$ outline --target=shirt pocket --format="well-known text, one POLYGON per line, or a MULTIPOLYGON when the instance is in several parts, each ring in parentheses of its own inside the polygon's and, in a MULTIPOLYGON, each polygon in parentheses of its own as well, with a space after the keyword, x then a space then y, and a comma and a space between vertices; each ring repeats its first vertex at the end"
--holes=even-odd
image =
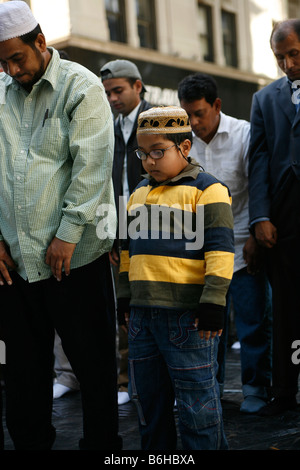
POLYGON ((225 159, 221 164, 222 166, 222 178, 220 178, 224 184, 225 183, 228 186, 231 192, 236 192, 240 190, 241 182, 243 182, 245 178, 243 174, 242 173, 242 168, 240 168, 238 163, 234 161, 226 161, 226 157, 225 159))
POLYGON ((65 160, 69 155, 68 135, 69 129, 69 122, 64 118, 49 118, 45 120, 44 124, 40 130, 40 134, 38 139, 35 139, 36 145, 36 151, 39 156, 45 159, 58 160, 65 160))

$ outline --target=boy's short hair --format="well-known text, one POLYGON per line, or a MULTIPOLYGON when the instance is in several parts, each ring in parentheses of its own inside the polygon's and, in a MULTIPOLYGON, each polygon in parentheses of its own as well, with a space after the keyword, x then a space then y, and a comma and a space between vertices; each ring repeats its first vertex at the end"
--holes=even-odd
POLYGON ((179 145, 187 139, 188 141, 189 139, 192 145, 193 141, 193 136, 192 132, 187 132, 189 133, 181 133, 165 134, 164 137, 168 140, 172 142, 177 145, 179 145))

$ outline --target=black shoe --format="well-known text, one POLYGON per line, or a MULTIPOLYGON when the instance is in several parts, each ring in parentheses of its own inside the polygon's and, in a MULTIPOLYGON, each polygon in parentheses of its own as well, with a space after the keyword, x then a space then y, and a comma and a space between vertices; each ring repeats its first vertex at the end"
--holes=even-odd
POLYGON ((292 397, 282 397, 274 398, 256 414, 260 415, 258 416, 274 416, 282 413, 289 410, 293 410, 297 407, 297 403, 296 399, 293 395, 292 397))

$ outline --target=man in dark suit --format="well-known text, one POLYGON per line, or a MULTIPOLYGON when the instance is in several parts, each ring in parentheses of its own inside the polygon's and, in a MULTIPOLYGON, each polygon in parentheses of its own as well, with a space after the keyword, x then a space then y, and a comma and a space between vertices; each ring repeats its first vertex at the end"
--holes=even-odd
MULTIPOLYGON (((146 90, 140 73, 136 65, 130 61, 126 60, 114 60, 106 64, 101 68, 100 73, 107 96, 113 112, 117 115, 114 125, 115 140, 115 144, 113 168, 113 181, 115 198, 118 215, 120 219, 120 211, 124 210, 125 215, 127 201, 130 195, 142 178, 141 176, 145 171, 142 166, 142 161, 136 157, 135 152, 138 146, 136 136, 138 117, 140 113, 152 107, 143 99, 143 95, 146 90), (120 205, 120 196, 124 196, 122 200, 123 204, 120 205)), ((118 396, 118 403, 122 404, 129 400, 129 396, 126 390, 127 378, 127 361, 126 357, 127 349, 127 332, 124 332, 125 327, 123 324, 123 329, 119 327, 119 347, 122 358, 120 368, 119 383, 126 385, 120 389, 118 396)), ((113 249, 110 254, 110 258, 113 265, 117 266, 119 262, 118 240, 117 239, 113 249)))
POLYGON ((273 291, 273 354, 272 401, 259 413, 263 415, 274 415, 297 406, 296 397, 298 386, 299 365, 292 360, 293 346, 300 338, 300 316, 299 277, 300 255, 299 245, 300 237, 300 114, 298 110, 299 94, 297 87, 300 83, 300 20, 294 19, 275 24, 270 41, 272 50, 279 66, 286 76, 265 87, 254 95, 251 116, 251 144, 249 164, 249 197, 250 225, 258 242, 265 247, 266 260, 273 291))
POLYGON ((127 199, 137 185, 141 180, 141 176, 144 171, 140 160, 136 157, 135 152, 137 145, 136 135, 138 115, 152 106, 143 99, 143 95, 146 90, 142 80, 140 72, 135 64, 127 60, 115 60, 105 64, 100 71, 101 78, 106 91, 107 96, 113 112, 117 115, 114 126, 115 136, 115 146, 113 170, 113 180, 116 203, 119 215, 119 196, 125 196, 127 199))

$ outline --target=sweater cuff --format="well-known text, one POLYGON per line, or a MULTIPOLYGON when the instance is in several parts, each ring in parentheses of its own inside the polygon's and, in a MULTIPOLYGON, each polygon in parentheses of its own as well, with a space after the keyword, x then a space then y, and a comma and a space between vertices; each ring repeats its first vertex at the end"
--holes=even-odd
POLYGON ((198 326, 198 330, 211 331, 216 331, 220 330, 224 328, 225 320, 225 307, 220 305, 207 303, 200 303, 197 312, 197 318, 199 319, 198 326))

